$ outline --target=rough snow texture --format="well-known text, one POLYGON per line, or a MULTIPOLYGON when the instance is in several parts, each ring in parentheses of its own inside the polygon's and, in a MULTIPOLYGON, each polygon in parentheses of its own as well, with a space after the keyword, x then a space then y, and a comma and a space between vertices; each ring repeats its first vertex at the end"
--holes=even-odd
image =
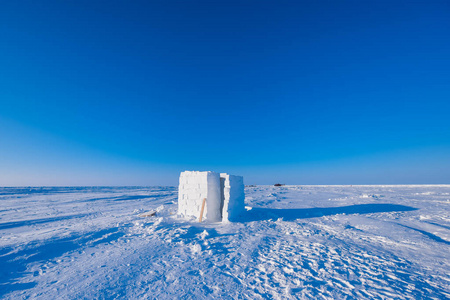
POLYGON ((220 209, 221 205, 220 188, 220 181, 219 174, 214 172, 185 171, 180 174, 179 185, 178 208, 178 214, 199 219, 202 203, 204 198, 207 198, 205 210, 206 214, 206 219, 213 222, 221 221, 221 214, 220 209))
POLYGON ((0 299, 450 299, 450 185, 435 186, 262 186, 245 188, 247 209, 236 223, 197 223, 177 216, 177 189, 172 187, 0 188, 0 299), (148 211, 156 211, 156 217, 139 218, 148 211))
POLYGON ((244 210, 245 205, 244 203, 245 197, 243 177, 241 176, 229 175, 225 173, 220 174, 221 179, 222 199, 223 202, 222 207, 222 221, 230 221, 237 220, 244 210))

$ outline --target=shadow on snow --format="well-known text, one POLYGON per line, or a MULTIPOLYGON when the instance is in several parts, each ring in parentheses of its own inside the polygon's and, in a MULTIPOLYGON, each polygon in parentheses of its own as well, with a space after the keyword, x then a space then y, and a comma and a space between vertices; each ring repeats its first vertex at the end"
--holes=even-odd
POLYGON ((450 242, 447 241, 434 234, 431 233, 424 230, 419 229, 404 225, 400 224, 399 225, 412 230, 416 231, 420 233, 437 242, 442 243, 449 245, 450 245, 450 242))
POLYGON ((87 216, 89 214, 77 214, 75 215, 69 215, 65 216, 55 217, 36 219, 27 220, 10 222, 0 223, 0 230, 9 229, 24 226, 29 226, 33 225, 40 224, 65 220, 76 218, 79 218, 87 216))
POLYGON ((418 209, 411 207, 402 205, 390 204, 359 204, 355 205, 338 207, 312 208, 290 209, 277 209, 253 207, 252 209, 243 213, 236 222, 248 222, 282 218, 285 221, 293 221, 297 219, 301 219, 318 217, 341 214, 367 214, 371 213, 394 212, 412 211, 418 209))
POLYGON ((121 231, 117 227, 113 227, 98 231, 91 232, 86 234, 80 234, 62 238, 48 240, 44 242, 32 242, 26 245, 23 249, 17 250, 11 247, 0 248, 0 298, 6 294, 18 290, 23 290, 31 288, 35 286, 35 282, 20 283, 18 280, 29 271, 29 266, 34 263, 39 262, 51 262, 68 252, 84 250, 87 247, 93 247, 97 245, 112 242, 122 237, 125 233, 121 231))

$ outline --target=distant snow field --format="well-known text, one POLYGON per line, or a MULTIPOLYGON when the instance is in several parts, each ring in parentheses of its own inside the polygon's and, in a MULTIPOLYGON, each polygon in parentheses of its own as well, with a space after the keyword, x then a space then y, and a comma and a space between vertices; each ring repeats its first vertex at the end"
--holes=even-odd
POLYGON ((422 299, 450 299, 450 185, 416 186, 259 186, 246 188, 246 211, 237 223, 202 223, 177 217, 177 189, 169 187, 0 188, 0 298, 9 299, 215 299, 375 299, 422 299), (142 217, 149 211, 157 211, 155 216, 142 217))

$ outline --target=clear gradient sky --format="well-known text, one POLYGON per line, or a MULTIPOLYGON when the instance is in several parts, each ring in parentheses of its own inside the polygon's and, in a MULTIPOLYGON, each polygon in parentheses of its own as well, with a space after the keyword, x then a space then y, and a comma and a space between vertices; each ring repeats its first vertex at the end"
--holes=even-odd
POLYGON ((211 170, 243 175, 247 184, 371 184, 450 183, 450 1, 82 1, 17 1, 0 2, 0 186, 31 185, 176 185, 180 170, 211 170))

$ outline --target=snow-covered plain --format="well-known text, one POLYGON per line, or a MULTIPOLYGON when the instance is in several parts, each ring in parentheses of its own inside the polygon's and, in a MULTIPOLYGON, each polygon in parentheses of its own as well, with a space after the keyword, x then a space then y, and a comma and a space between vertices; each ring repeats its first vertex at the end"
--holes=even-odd
POLYGON ((0 188, 0 298, 11 299, 35 298, 48 299, 264 299, 320 298, 349 299, 450 299, 450 185, 416 186, 259 186, 245 188, 247 210, 238 223, 202 223, 177 217, 177 189, 169 187, 0 188), (143 218, 139 215, 152 210, 157 211, 156 216, 143 218))

